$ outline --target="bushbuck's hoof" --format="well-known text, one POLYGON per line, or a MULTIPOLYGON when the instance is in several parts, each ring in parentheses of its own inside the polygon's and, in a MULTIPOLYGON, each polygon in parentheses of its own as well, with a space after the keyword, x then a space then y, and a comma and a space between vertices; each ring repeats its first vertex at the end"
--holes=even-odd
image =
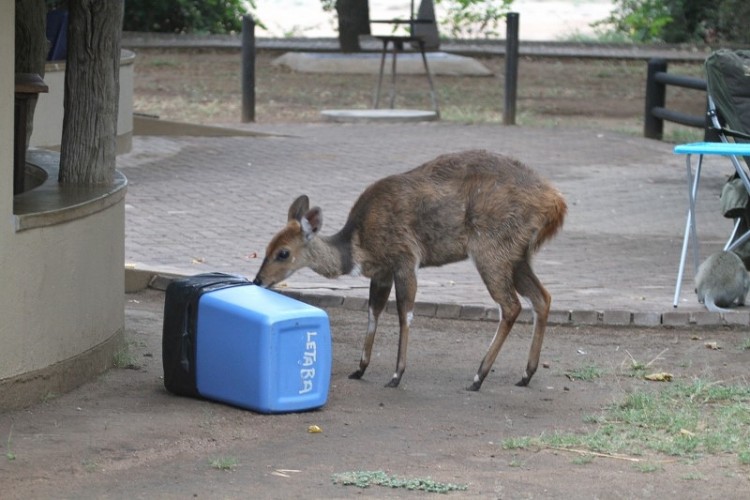
POLYGON ((481 382, 475 382, 471 384, 466 390, 475 392, 479 390, 482 384, 481 382))
POLYGON ((358 380, 362 378, 364 372, 360 370, 357 370, 349 375, 348 379, 354 379, 358 380))
POLYGON ((520 387, 524 387, 528 386, 530 379, 531 378, 522 378, 520 381, 515 384, 515 385, 520 387))
POLYGON ((396 378, 392 378, 386 385, 385 383, 385 387, 394 388, 398 387, 399 383, 400 383, 400 379, 396 378))

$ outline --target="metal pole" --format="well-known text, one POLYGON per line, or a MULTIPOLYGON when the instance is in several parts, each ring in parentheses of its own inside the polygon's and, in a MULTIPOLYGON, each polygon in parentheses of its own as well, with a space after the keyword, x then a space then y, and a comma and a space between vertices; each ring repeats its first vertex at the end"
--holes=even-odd
POLYGON ((251 15, 244 15, 242 22, 242 123, 255 122, 255 26, 255 22, 251 15))
POLYGON ((507 14, 506 23, 506 51, 505 55, 506 59, 505 74, 505 102, 503 116, 503 125, 515 125, 516 106, 517 94, 518 60, 519 42, 518 36, 519 24, 519 14, 511 12, 507 14))

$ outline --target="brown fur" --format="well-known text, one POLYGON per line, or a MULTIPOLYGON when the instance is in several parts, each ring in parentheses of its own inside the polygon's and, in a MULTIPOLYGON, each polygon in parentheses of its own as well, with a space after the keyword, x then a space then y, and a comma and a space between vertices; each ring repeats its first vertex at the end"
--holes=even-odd
POLYGON ((405 369, 409 323, 417 287, 416 272, 417 267, 437 266, 472 258, 493 299, 499 304, 502 316, 498 330, 470 389, 479 389, 521 309, 517 293, 529 298, 535 311, 535 330, 526 370, 519 385, 526 385, 537 368, 551 298, 531 270, 531 256, 542 244, 555 235, 563 223, 567 208, 562 195, 530 169, 516 160, 484 151, 468 151, 460 153, 443 155, 410 171, 379 180, 366 189, 352 207, 346 225, 337 233, 328 237, 317 237, 322 224, 322 211, 316 207, 310 209, 307 196, 300 197, 290 206, 287 226, 269 242, 264 261, 256 277, 256 284, 271 286, 286 278, 299 268, 306 266, 329 278, 359 270, 371 280, 369 305, 371 313, 360 366, 351 376, 359 379, 367 368, 378 320, 394 284, 400 323, 399 351, 396 371, 388 386, 397 386, 405 369))

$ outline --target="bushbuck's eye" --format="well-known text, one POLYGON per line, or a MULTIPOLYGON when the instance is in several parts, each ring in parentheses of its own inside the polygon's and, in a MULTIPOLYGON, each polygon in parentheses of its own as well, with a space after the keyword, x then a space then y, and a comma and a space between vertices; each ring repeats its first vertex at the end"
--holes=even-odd
POLYGON ((285 249, 283 249, 276 253, 276 260, 283 261, 283 260, 287 260, 289 258, 290 254, 289 250, 285 249))

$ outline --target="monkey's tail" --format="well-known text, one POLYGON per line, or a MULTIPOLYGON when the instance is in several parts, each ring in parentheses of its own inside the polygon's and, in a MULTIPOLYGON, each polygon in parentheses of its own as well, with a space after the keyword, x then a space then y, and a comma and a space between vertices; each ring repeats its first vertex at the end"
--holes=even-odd
POLYGON ((714 297, 707 295, 705 298, 704 303, 705 307, 711 312, 717 312, 721 313, 732 312, 732 309, 723 308, 716 305, 714 297))

